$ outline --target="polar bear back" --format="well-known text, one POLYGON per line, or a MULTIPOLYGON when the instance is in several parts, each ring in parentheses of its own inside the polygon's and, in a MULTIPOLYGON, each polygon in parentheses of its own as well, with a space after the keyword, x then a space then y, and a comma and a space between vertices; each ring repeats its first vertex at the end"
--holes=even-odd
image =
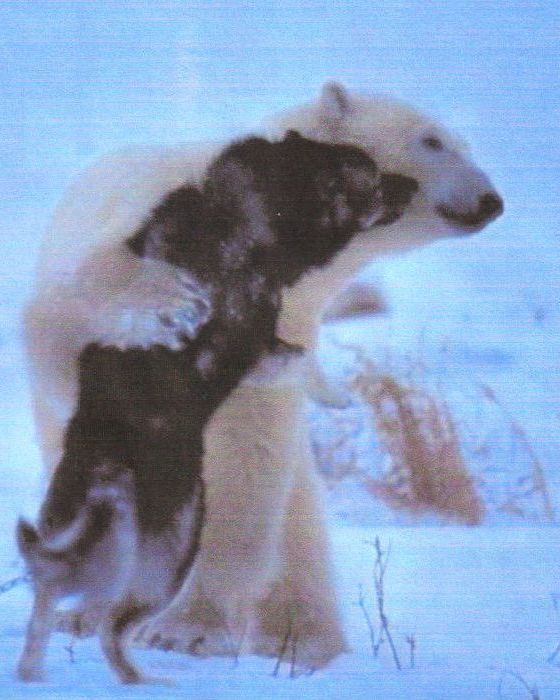
POLYGON ((115 152, 99 159, 77 177, 68 189, 56 209, 40 249, 35 283, 37 291, 58 283, 64 283, 70 280, 93 252, 103 248, 120 244, 147 219, 151 212, 167 193, 186 183, 200 184, 208 165, 223 147, 222 143, 212 142, 180 145, 173 147, 133 147, 115 152))

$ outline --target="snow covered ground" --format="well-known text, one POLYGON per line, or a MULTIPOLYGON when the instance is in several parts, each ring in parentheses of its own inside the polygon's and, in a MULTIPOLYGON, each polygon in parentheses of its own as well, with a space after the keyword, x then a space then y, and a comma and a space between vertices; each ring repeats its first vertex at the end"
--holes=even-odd
POLYGON ((70 645, 70 637, 58 634, 52 642, 48 659, 49 682, 26 687, 13 682, 12 666, 31 600, 23 586, 4 595, 0 649, 3 671, 0 677, 0 696, 18 698, 114 698, 131 699, 160 697, 172 700, 188 697, 210 700, 248 698, 292 698, 440 700, 488 700, 501 697, 512 700, 530 697, 514 673, 538 688, 540 700, 554 700, 560 696, 560 668, 545 661, 560 642, 560 616, 555 613, 551 592, 559 592, 560 548, 556 530, 517 528, 467 530, 459 528, 335 528, 335 552, 340 574, 340 595, 353 652, 340 658, 325 670, 290 677, 291 668, 288 660, 274 677, 275 659, 240 658, 236 666, 231 659, 200 659, 157 651, 136 651, 136 659, 147 672, 172 679, 174 685, 131 689, 120 686, 110 674, 95 640, 79 640, 70 645), (372 542, 377 535, 383 547, 391 547, 385 584, 386 610, 403 670, 397 671, 387 643, 382 645, 377 659, 372 656, 368 627, 359 600, 361 584, 367 609, 376 623, 372 572, 375 554, 372 542), (405 638, 412 636, 416 642, 414 668, 410 668, 410 647, 405 638))
MULTIPOLYGON (((2 210, 0 253, 0 583, 21 574, 12 535, 15 517, 36 512, 40 491, 39 458, 30 417, 25 370, 19 337, 19 309, 28 293, 37 246, 51 209, 74 174, 100 154, 131 143, 165 143, 227 137, 250 129, 270 113, 309 99, 325 79, 338 78, 357 91, 393 93, 442 119, 472 142, 475 158, 491 175, 506 200, 506 215, 480 235, 468 240, 448 241, 373 268, 364 275, 381 274, 392 312, 387 318, 326 326, 321 356, 333 377, 347 375, 350 358, 339 343, 361 343, 373 357, 405 373, 421 366, 422 381, 441 390, 455 415, 470 469, 482 479, 488 511, 487 527, 472 529, 435 526, 428 516, 415 526, 348 483, 331 498, 333 534, 341 600, 353 651, 322 671, 292 679, 288 663, 273 677, 273 659, 202 660, 154 651, 137 652, 145 670, 176 679, 176 687, 120 688, 109 674, 94 640, 77 641, 69 652, 67 637, 55 636, 49 656, 49 683, 28 688, 15 682, 13 670, 22 642, 31 597, 23 585, 0 595, 0 696, 20 698, 333 698, 379 698, 383 700, 513 700, 532 697, 519 678, 537 687, 540 700, 560 698, 560 658, 546 662, 560 642, 560 620, 553 603, 560 590, 558 528, 546 522, 539 499, 528 499, 524 514, 498 508, 538 458, 544 472, 555 508, 560 510, 560 411, 559 202, 560 188, 560 7, 546 0, 409 0, 334 2, 192 2, 188 0, 33 0, 0 2, 0 191, 2 210), (372 573, 375 536, 391 549, 386 582, 387 612, 405 670, 396 671, 386 643, 373 659, 366 620, 358 603, 360 583, 375 620, 372 573), (488 404, 479 388, 490 386, 506 410, 488 404), (415 667, 409 669, 407 635, 416 639, 415 667), (520 443, 511 421, 521 428, 533 453, 520 443)), ((374 471, 381 459, 374 435, 359 449, 374 471)), ((332 416, 323 414, 315 430, 327 429, 332 416)))

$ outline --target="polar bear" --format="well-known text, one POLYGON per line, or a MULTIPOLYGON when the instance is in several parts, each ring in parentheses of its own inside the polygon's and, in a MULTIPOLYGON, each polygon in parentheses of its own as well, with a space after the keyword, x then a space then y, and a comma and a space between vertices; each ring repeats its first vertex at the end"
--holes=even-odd
MULTIPOLYGON (((287 653, 301 666, 321 667, 348 648, 338 607, 320 480, 314 468, 306 422, 306 382, 301 373, 266 373, 259 379, 258 372, 240 383, 209 421, 205 431, 204 477, 206 485, 207 515, 193 581, 143 633, 144 643, 205 655, 238 653, 240 649, 277 657, 287 653), (230 620, 241 609, 254 621, 243 641, 232 639, 230 620)), ((338 83, 326 83, 318 100, 280 116, 265 127, 265 135, 280 139, 290 128, 319 141, 357 145, 374 157, 381 171, 401 173, 418 181, 420 188, 404 215, 391 225, 361 233, 326 266, 316 268, 284 290, 276 333, 283 342, 305 348, 311 362, 324 310, 362 266, 376 258, 425 245, 443 237, 460 237, 480 230, 502 213, 503 203, 487 176, 473 163, 465 143, 431 119, 390 96, 356 96, 338 83)), ((37 425, 46 468, 51 471, 60 457, 63 432, 76 403, 76 359, 90 333, 77 300, 68 296, 68 286, 78 282, 102 296, 123 273, 118 261, 123 243, 167 193, 186 181, 199 186, 206 167, 220 149, 221 143, 171 148, 133 148, 103 158, 77 179, 58 207, 40 253, 34 294, 24 315, 37 425)), ((150 303, 168 303, 174 291, 157 279, 146 282, 150 303)), ((137 303, 143 304, 141 287, 137 303)))
MULTIPOLYGON (((22 681, 42 678, 45 652, 58 600, 72 593, 97 610, 103 650, 109 663, 124 683, 139 683, 143 677, 126 654, 127 630, 165 608, 190 575, 204 519, 204 489, 201 477, 204 425, 241 379, 248 379, 254 367, 266 382, 301 362, 302 349, 279 341, 275 334, 282 288, 295 282, 311 268, 324 265, 359 232, 398 218, 417 190, 415 179, 379 172, 372 158, 358 147, 310 140, 291 130, 282 141, 248 138, 231 144, 210 164, 202 190, 188 185, 172 191, 122 249, 122 264, 134 274, 123 278, 100 311, 96 294, 89 310, 82 286, 69 285, 84 306, 84 321, 100 335, 79 354, 79 403, 65 434, 64 449, 41 510, 37 527, 21 519, 16 538, 34 584, 35 598, 25 646, 18 668, 22 681), (134 271, 153 280, 155 268, 175 284, 180 303, 154 312, 150 303, 139 308, 134 271), (176 331, 173 347, 160 344, 160 327, 176 331)), ((242 605, 231 617, 239 638, 244 637, 254 615, 242 605)))

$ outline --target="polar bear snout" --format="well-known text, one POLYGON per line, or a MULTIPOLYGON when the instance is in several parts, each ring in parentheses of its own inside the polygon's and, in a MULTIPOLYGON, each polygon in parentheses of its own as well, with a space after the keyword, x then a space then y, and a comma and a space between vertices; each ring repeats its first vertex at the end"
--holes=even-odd
POLYGON ((452 154, 448 159, 447 166, 434 181, 423 186, 426 199, 432 202, 433 209, 451 228, 450 234, 458 235, 466 235, 480 231, 504 212, 504 203, 490 179, 485 173, 459 154, 452 154))
POLYGON ((487 192, 480 198, 479 205, 479 214, 487 221, 493 220, 502 214, 504 210, 504 204, 502 198, 495 192, 487 192))
POLYGON ((481 195, 478 201, 478 207, 475 211, 465 212, 458 211, 449 206, 442 204, 436 207, 438 214, 457 228, 462 233, 473 233, 479 231, 492 221, 499 217, 504 212, 504 204, 502 198, 494 191, 489 191, 481 195))

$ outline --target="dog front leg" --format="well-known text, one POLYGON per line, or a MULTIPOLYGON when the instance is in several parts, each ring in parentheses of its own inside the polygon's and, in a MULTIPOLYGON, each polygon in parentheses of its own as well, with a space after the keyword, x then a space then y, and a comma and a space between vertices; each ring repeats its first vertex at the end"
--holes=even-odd
POLYGON ((111 667, 124 684, 134 684, 143 683, 148 681, 133 664, 127 654, 128 638, 133 628, 152 612, 152 606, 139 604, 131 600, 115 607, 101 624, 100 636, 102 649, 111 667))

